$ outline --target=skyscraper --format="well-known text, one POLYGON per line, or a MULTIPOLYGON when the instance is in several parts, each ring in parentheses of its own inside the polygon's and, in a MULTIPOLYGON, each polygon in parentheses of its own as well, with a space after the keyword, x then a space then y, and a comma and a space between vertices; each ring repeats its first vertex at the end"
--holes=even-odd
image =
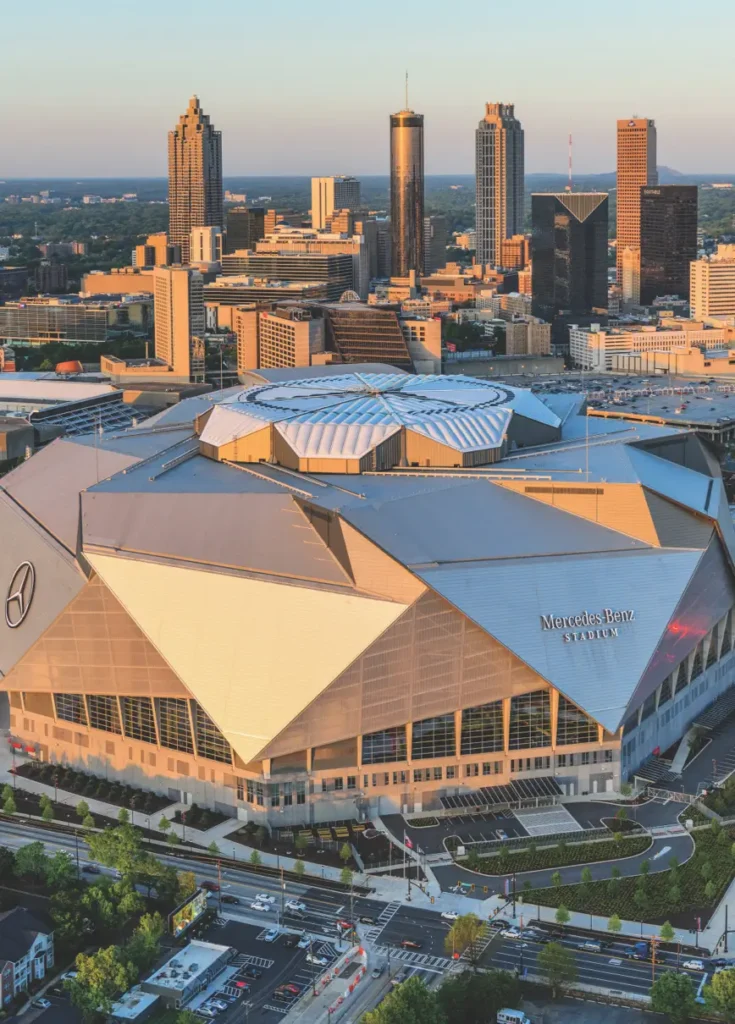
POLYGON ((673 295, 688 299, 690 294, 690 263, 697 259, 697 218, 698 190, 696 185, 667 185, 641 188, 641 204, 640 301, 646 306, 658 296, 673 295))
POLYGON ((360 183, 356 178, 347 176, 333 176, 331 177, 315 177, 311 178, 312 200, 311 206, 312 212, 312 226, 318 230, 326 229, 328 220, 336 210, 353 210, 360 206, 360 183))
POLYGON ((449 234, 447 218, 443 215, 433 215, 424 217, 424 273, 428 275, 445 266, 447 261, 447 247, 449 239, 449 234))
POLYGON ((390 116, 390 182, 392 258, 391 274, 396 277, 407 277, 412 270, 420 275, 423 271, 424 193, 424 170, 423 115, 405 109, 390 116))
POLYGON ((190 98, 188 109, 168 138, 169 194, 169 242, 180 245, 183 263, 189 262, 191 230, 195 227, 224 226, 221 139, 221 132, 215 130, 201 108, 197 96, 190 98))
POLYGON ((234 207, 227 210, 226 253, 233 253, 238 250, 253 249, 256 242, 265 236, 265 209, 257 207, 234 207))
POLYGON ((183 380, 204 381, 204 345, 205 317, 203 301, 203 279, 199 271, 184 267, 156 267, 153 272, 154 292, 155 355, 170 366, 174 374, 183 380))
POLYGON ((622 283, 622 268, 623 250, 627 247, 640 251, 640 204, 642 186, 657 186, 656 146, 657 140, 655 122, 646 118, 634 118, 617 120, 617 270, 618 282, 622 283))
POLYGON ((477 262, 495 267, 502 265, 502 240, 521 233, 523 229, 524 183, 524 132, 514 113, 514 104, 486 104, 485 116, 476 130, 476 242, 477 262))
POLYGON ((554 341, 564 343, 564 324, 569 317, 579 321, 593 316, 595 311, 607 309, 607 261, 608 197, 606 193, 537 193, 532 195, 532 245, 533 263, 532 286, 532 311, 534 315, 555 323, 554 341))

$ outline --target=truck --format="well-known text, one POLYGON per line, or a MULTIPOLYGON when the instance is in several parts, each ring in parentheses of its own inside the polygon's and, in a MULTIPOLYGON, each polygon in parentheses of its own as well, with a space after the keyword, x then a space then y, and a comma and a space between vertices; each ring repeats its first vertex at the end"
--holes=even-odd
POLYGON ((506 1008, 498 1011, 496 1018, 497 1024, 531 1024, 531 1020, 521 1010, 506 1008))
POLYGON ((639 941, 623 948, 624 954, 629 958, 639 960, 649 960, 651 956, 650 942, 646 941, 639 941))

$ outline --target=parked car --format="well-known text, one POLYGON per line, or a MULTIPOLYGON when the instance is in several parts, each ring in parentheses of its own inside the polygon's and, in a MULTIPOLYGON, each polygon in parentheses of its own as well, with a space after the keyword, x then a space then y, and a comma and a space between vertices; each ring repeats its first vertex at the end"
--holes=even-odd
POLYGON ((400 948, 412 950, 420 950, 424 944, 422 942, 414 939, 405 938, 396 943, 400 948))
POLYGON ((100 874, 100 869, 98 865, 94 863, 87 863, 82 866, 82 872, 90 874, 100 874))
POLYGON ((233 983, 237 988, 244 992, 249 992, 251 987, 249 983, 245 981, 241 980, 237 980, 233 983))
POLYGON ((275 896, 265 893, 257 893, 255 899, 255 900, 263 903, 274 904, 275 902, 275 896))
POLYGON ((201 1005, 196 1012, 206 1017, 213 1018, 220 1012, 216 1009, 208 1005, 201 1005))
POLYGON ((223 894, 221 898, 223 903, 228 904, 240 904, 240 899, 236 896, 229 894, 223 894))
POLYGON ((271 905, 268 903, 264 903, 260 900, 256 900, 250 904, 250 908, 262 912, 267 912, 271 910, 271 905))
POLYGON ((293 1001, 297 997, 294 993, 287 989, 282 987, 280 987, 274 991, 273 996, 276 1000, 279 1000, 289 1002, 293 1001))
POLYGON ((273 928, 268 930, 264 936, 264 941, 269 942, 273 942, 278 938, 279 932, 277 928, 273 928))
POLYGON ((31 1004, 34 1008, 47 1009, 52 1005, 48 999, 41 997, 33 1000, 31 1004))
POLYGON ((262 977, 262 972, 263 971, 251 964, 246 964, 241 970, 242 974, 249 978, 258 979, 262 977))
POLYGON ((286 909, 298 913, 302 913, 306 912, 307 908, 306 904, 300 901, 294 900, 288 900, 285 905, 286 909))
POLYGON ((502 829, 497 829, 496 834, 497 838, 502 841, 508 840, 508 836, 506 832, 502 829))
POLYGON ((219 892, 220 886, 216 882, 208 880, 204 880, 199 882, 199 887, 207 891, 214 892, 219 892))
POLYGON ((307 953, 305 958, 308 963, 315 965, 324 967, 328 965, 329 961, 324 957, 311 953, 307 953))
POLYGON ((386 967, 385 962, 375 966, 371 973, 371 978, 376 979, 380 978, 384 974, 386 967))
POLYGON ((311 944, 311 939, 306 934, 302 934, 297 944, 298 948, 301 949, 309 948, 311 944))
POLYGON ((446 911, 441 913, 441 918, 448 922, 455 922, 459 917, 459 913, 452 911, 446 911))
POLYGON ((405 981, 408 976, 408 970, 404 968, 393 978, 391 980, 391 984, 395 986, 399 985, 405 981))
POLYGON ((690 959, 683 962, 682 967, 687 970, 700 971, 705 971, 705 966, 704 962, 700 959, 690 959))
POLYGON ((291 992, 295 995, 299 995, 302 991, 302 987, 292 982, 290 983, 286 983, 281 987, 286 990, 291 992))

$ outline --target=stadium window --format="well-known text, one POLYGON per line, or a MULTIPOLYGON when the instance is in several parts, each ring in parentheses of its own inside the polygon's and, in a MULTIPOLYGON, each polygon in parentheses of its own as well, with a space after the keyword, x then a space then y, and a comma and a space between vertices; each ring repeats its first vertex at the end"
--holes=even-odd
POLYGON ((293 800, 293 783, 287 782, 282 785, 283 798, 283 802, 284 806, 292 806, 293 800))
POLYGON ((434 781, 440 781, 442 778, 442 767, 438 766, 433 768, 433 777, 434 781))
POLYGON ((344 781, 342 777, 338 777, 334 779, 334 787, 335 791, 342 791, 344 788, 344 781))
POLYGON ((557 725, 557 745, 561 746, 574 744, 595 742, 598 737, 598 725, 563 695, 559 693, 559 701, 557 725))
POLYGON ((280 807, 280 790, 278 784, 273 784, 269 787, 270 795, 270 807, 280 807))
POLYGON ((193 754, 194 750, 190 727, 188 706, 186 699, 174 698, 156 698, 156 704, 158 711, 159 732, 161 745, 170 749, 193 754))
POLYGON ((245 788, 242 779, 238 778, 237 777, 236 782, 237 799, 243 802, 244 798, 245 788))
POLYGON ((504 747, 503 712, 503 701, 499 700, 494 702, 462 710, 461 741, 461 755, 467 755, 502 751, 504 747))
POLYGON ((456 778, 456 766, 451 765, 446 767, 446 776, 447 780, 456 778))
POLYGON ((228 764, 232 763, 231 747, 219 729, 197 701, 192 700, 191 704, 194 723, 196 748, 198 756, 204 758, 228 764))
POLYGON ((90 727, 96 729, 117 734, 122 734, 116 696, 98 695, 88 695, 86 699, 89 722, 90 727))
POLYGON ((479 772, 479 768, 478 764, 465 764, 464 771, 465 777, 474 777, 478 776, 479 772))
POLYGON ((369 776, 364 774, 363 779, 363 788, 368 788, 369 784, 369 776))
POLYGON ((608 749, 604 751, 604 759, 606 763, 613 763, 613 750, 608 749))
POLYGON ((297 782, 296 785, 297 804, 301 805, 305 804, 306 799, 305 786, 305 782, 297 782))
POLYGON ((254 784, 253 780, 248 779, 246 782, 247 802, 253 804, 255 796, 254 788, 254 784))
POLYGON ((264 786, 260 783, 256 783, 256 804, 260 806, 264 806, 264 786))
POLYGON ((551 742, 551 721, 550 694, 548 690, 540 690, 525 694, 511 697, 509 744, 510 749, 517 750, 548 746, 551 742))
POLYGON ((590 762, 590 752, 581 752, 581 765, 588 765, 590 762))
POLYGON ((133 739, 157 745, 157 739, 152 702, 149 697, 121 697, 122 721, 124 735, 129 739, 133 739))
POLYGON ((87 720, 83 695, 71 693, 54 693, 54 702, 57 718, 62 720, 84 725, 87 725, 87 720))
POLYGON ((356 790, 357 786, 357 781, 356 776, 347 776, 347 790, 356 790))
POLYGON ((413 723, 412 736, 412 758, 417 760, 424 759, 431 759, 455 755, 455 722, 453 713, 419 721, 413 723))
POLYGON ((405 761, 407 756, 406 733, 405 726, 398 726, 377 732, 363 735, 362 740, 362 764, 375 764, 401 761, 405 761))

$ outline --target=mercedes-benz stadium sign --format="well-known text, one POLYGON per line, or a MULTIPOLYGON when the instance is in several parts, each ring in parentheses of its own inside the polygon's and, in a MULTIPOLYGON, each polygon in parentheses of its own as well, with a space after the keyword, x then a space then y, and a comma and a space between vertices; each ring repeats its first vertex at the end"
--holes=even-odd
POLYGON ((605 608, 599 613, 585 611, 574 616, 559 616, 549 615, 540 617, 542 631, 573 630, 562 634, 562 639, 565 643, 590 640, 614 638, 619 636, 618 625, 635 621, 635 610, 616 610, 605 608), (596 627, 583 630, 579 631, 579 627, 596 627))
POLYGON ((35 591, 35 569, 31 562, 25 561, 19 565, 12 576, 5 601, 5 620, 8 628, 16 628, 22 624, 29 612, 35 591))

